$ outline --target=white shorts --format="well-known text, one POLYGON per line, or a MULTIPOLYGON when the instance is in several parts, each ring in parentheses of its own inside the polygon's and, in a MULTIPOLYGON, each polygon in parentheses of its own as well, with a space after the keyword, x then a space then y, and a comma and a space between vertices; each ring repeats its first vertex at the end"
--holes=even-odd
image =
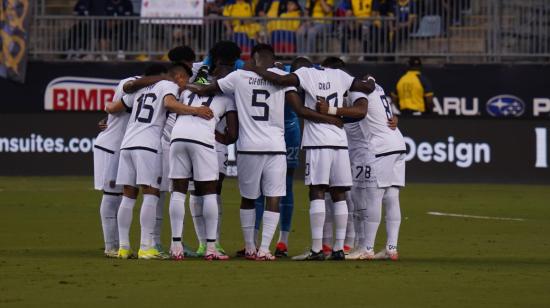
POLYGON ((217 153, 213 146, 211 148, 204 145, 190 142, 172 142, 170 149, 170 155, 169 162, 170 166, 169 179, 192 179, 195 181, 216 181, 218 178, 218 164, 217 153))
POLYGON ((116 185, 116 181, 119 161, 119 151, 112 153, 106 151, 98 148, 93 148, 94 168, 94 186, 96 190, 101 190, 106 192, 115 193, 122 193, 122 186, 116 185))
POLYGON ((216 143, 215 147, 216 149, 218 161, 219 173, 226 175, 228 162, 228 146, 217 142, 216 143))
POLYGON ((405 154, 394 154, 385 156, 376 157, 368 164, 371 168, 371 176, 377 185, 378 188, 384 188, 393 186, 404 187, 405 185, 405 154))
POLYGON ((156 153, 151 151, 139 149, 134 149, 130 150, 121 150, 116 183, 120 185, 127 185, 131 186, 142 185, 149 186, 159 189, 162 181, 162 153, 156 153))
POLYGON ((352 179, 349 153, 347 149, 341 149, 321 148, 319 149, 306 149, 306 159, 305 182, 306 185, 328 185, 331 187, 352 187, 352 179))
POLYGON ((377 184, 372 175, 372 169, 370 165, 375 158, 374 154, 367 149, 362 148, 358 149, 353 149, 349 150, 349 153, 351 165, 351 170, 353 182, 353 186, 362 188, 373 187, 378 187, 377 184))
POLYGON ((239 154, 237 157, 237 168, 239 187, 241 196, 248 199, 256 199, 262 194, 269 197, 281 197, 286 195, 286 155, 282 154, 239 154))
POLYGON ((170 147, 170 143, 164 140, 164 139, 165 138, 161 139, 162 155, 162 161, 161 159, 162 167, 162 180, 160 186, 160 191, 161 191, 165 192, 170 191, 171 186, 170 184, 171 182, 168 176, 169 174, 169 159, 170 147))

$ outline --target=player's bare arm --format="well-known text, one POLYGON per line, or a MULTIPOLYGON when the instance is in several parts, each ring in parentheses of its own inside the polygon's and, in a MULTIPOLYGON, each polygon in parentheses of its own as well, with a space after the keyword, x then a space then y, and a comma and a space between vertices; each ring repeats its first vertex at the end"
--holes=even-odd
POLYGON ((369 76, 367 80, 355 79, 351 87, 350 86, 350 91, 361 92, 366 93, 364 94, 369 94, 373 92, 375 88, 375 79, 369 76))
POLYGON ((307 120, 318 123, 324 123, 334 125, 343 128, 343 122, 339 117, 331 116, 326 114, 322 114, 304 106, 304 105, 298 94, 294 91, 288 91, 285 96, 285 103, 290 105, 293 110, 295 111, 298 116, 307 120))
POLYGON ((316 106, 317 111, 323 114, 342 116, 352 118, 357 118, 361 119, 365 117, 367 113, 368 107, 368 100, 365 98, 361 98, 355 101, 353 106, 349 107, 331 107, 325 99, 319 96, 316 106))
POLYGON ((143 88, 154 84, 160 81, 164 80, 168 80, 172 81, 172 79, 167 75, 156 75, 154 76, 146 76, 135 80, 131 80, 127 82, 123 85, 123 91, 126 93, 133 93, 143 88))
POLYGON ((113 102, 111 102, 106 104, 105 107, 105 111, 110 114, 112 114, 122 112, 126 110, 127 108, 121 100, 113 102))
POLYGON ((226 141, 227 141, 229 145, 237 141, 238 137, 239 126, 238 121, 238 113, 235 111, 231 111, 226 114, 226 141))
POLYGON ((397 128, 398 124, 398 117, 395 115, 393 115, 392 119, 388 121, 388 126, 390 129, 395 130, 397 128))
POLYGON ((190 83, 186 84, 185 89, 189 90, 194 93, 198 94, 200 96, 212 96, 222 92, 221 91, 216 80, 213 82, 207 85, 203 85, 195 84, 190 83))
POLYGON ((274 84, 281 86, 290 86, 299 87, 299 80, 297 76, 293 74, 280 75, 269 71, 265 68, 260 66, 250 65, 250 70, 258 74, 262 78, 271 82, 274 84))
POLYGON ((209 120, 213 118, 213 113, 211 109, 205 106, 196 107, 188 106, 189 105, 179 103, 173 95, 167 95, 164 99, 164 105, 167 110, 174 113, 182 115, 192 115, 200 117, 204 119, 209 120))

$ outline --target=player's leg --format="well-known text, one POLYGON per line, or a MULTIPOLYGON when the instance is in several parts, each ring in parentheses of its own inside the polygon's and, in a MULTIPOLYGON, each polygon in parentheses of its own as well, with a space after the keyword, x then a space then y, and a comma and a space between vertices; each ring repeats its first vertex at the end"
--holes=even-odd
POLYGON ((221 253, 226 254, 225 251, 221 245, 221 227, 222 223, 223 209, 222 202, 223 200, 221 195, 223 186, 223 182, 225 178, 225 173, 219 173, 219 178, 217 182, 216 191, 217 195, 218 213, 218 224, 217 229, 216 246, 217 250, 221 253))
POLYGON ((123 195, 117 214, 117 220, 119 244, 118 258, 127 259, 132 257, 132 253, 130 244, 129 235, 131 225, 133 217, 133 211, 139 191, 136 185, 136 171, 134 162, 132 158, 132 151, 126 150, 120 151, 120 156, 116 184, 123 186, 123 195))
POLYGON ((280 217, 279 204, 282 196, 286 194, 286 155, 266 155, 266 161, 263 167, 263 171, 261 179, 261 187, 266 196, 266 206, 263 214, 262 235, 261 244, 257 256, 257 260, 274 260, 275 258, 270 251, 270 245, 278 225, 280 217))
POLYGON ((199 244, 198 248, 196 252, 198 257, 203 257, 206 251, 206 237, 205 224, 203 214, 203 197, 196 194, 194 182, 189 182, 189 206, 192 218, 195 231, 199 244))
POLYGON ((169 154, 170 144, 162 138, 161 142, 162 148, 162 178, 160 186, 160 190, 159 201, 156 208, 154 234, 153 238, 156 249, 162 253, 164 253, 164 251, 161 240, 161 236, 164 210, 166 196, 169 190, 169 186, 170 181, 168 177, 169 169, 169 154))
POLYGON ((344 243, 344 250, 345 254, 349 254, 354 247, 356 239, 356 234, 354 218, 355 209, 353 201, 351 198, 351 192, 347 190, 346 195, 346 201, 348 208, 348 214, 346 231, 346 235, 344 243))
POLYGON ((333 237, 334 229, 334 217, 333 210, 334 206, 329 191, 325 195, 325 221, 323 227, 323 236, 322 249, 325 256, 330 256, 332 252, 332 248, 334 243, 334 235, 333 237))
POLYGON ((366 259, 369 260, 374 258, 374 250, 368 250, 363 230, 367 217, 367 204, 366 189, 362 187, 353 186, 351 192, 351 197, 353 204, 354 202, 356 224, 355 229, 356 229, 358 238, 356 246, 352 252, 346 256, 346 260, 362 260, 366 259))
POLYGON ((257 244, 258 244, 258 236, 262 222, 265 206, 265 197, 262 193, 255 201, 255 205, 256 215, 255 223, 254 238, 257 244))
POLYGON ((365 243, 366 249, 370 251, 374 249, 374 247, 376 236, 381 219, 382 205, 382 199, 384 195, 385 190, 383 188, 373 187, 366 187, 366 211, 363 212, 364 218, 365 239, 365 243))
MULTIPOLYGON (((291 229, 291 225, 294 206, 294 199, 293 184, 295 168, 287 168, 286 179, 286 195, 281 198, 280 208, 280 228, 279 237, 275 252, 275 257, 283 257, 288 255, 288 240, 291 229)), ((287 155, 287 164, 289 163, 287 155)))
POLYGON ((397 260, 398 256, 397 251, 397 247, 399 231, 401 220, 401 215, 399 199, 399 187, 387 187, 382 201, 385 211, 385 218, 387 235, 386 250, 386 254, 393 260, 397 260))

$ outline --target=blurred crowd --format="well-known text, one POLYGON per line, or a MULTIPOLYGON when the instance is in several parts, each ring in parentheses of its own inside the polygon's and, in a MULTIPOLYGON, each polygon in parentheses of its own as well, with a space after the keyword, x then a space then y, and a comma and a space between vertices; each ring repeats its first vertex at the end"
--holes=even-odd
MULTIPOLYGON (((270 42, 279 53, 293 53, 308 54, 327 49, 328 45, 335 45, 331 38, 339 39, 339 49, 344 55, 350 51, 350 44, 360 44, 354 49, 359 49, 364 53, 372 54, 395 51, 396 47, 418 29, 420 19, 427 15, 440 16, 442 33, 452 24, 460 24, 461 12, 469 9, 471 0, 206 0, 204 16, 224 17, 228 19, 211 19, 206 22, 210 27, 199 27, 196 33, 209 29, 208 35, 197 35, 207 47, 218 41, 229 38, 238 43, 245 54, 257 42, 270 42)), ((142 0, 79 0, 74 9, 74 14, 82 16, 138 16, 142 0)), ((127 46, 128 38, 137 26, 121 20, 102 22, 97 31, 101 49, 124 50, 127 46), (115 40, 118 46, 108 45, 115 40)), ((72 29, 73 43, 72 49, 86 49, 82 45, 89 41, 82 33, 90 30, 83 24, 78 24, 72 29)))

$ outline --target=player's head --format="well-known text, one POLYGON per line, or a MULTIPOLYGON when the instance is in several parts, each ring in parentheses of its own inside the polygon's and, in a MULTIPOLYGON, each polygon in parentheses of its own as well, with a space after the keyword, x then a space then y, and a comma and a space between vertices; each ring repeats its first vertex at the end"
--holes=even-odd
POLYGON ((191 69, 186 64, 180 63, 176 63, 172 64, 168 71, 168 73, 174 80, 178 85, 181 88, 185 86, 193 74, 191 69))
POLYGON ((191 47, 187 46, 178 46, 168 51, 168 56, 169 60, 173 63, 184 63, 188 65, 189 67, 194 62, 196 57, 195 53, 191 47))
POLYGON ((291 66, 291 72, 293 72, 303 67, 313 67, 313 63, 307 58, 303 57, 298 57, 292 61, 291 66))
POLYGON ((154 76, 164 74, 168 71, 165 65, 158 63, 151 63, 145 68, 144 75, 147 76, 154 76))
POLYGON ((221 41, 217 43, 210 49, 209 54, 212 60, 212 63, 215 65, 219 64, 232 66, 240 58, 241 54, 241 50, 239 46, 235 42, 231 41, 221 41))
POLYGON ((275 54, 274 49, 271 45, 262 43, 255 45, 252 50, 251 55, 254 60, 256 63, 256 65, 263 66, 271 66, 273 63, 275 59, 275 54))
POLYGON ((410 57, 408 61, 408 65, 410 69, 420 69, 422 66, 421 59, 418 57, 410 57))
POLYGON ((327 57, 321 64, 323 67, 335 69, 344 69, 346 65, 344 61, 341 59, 340 58, 331 56, 332 57, 327 57))

